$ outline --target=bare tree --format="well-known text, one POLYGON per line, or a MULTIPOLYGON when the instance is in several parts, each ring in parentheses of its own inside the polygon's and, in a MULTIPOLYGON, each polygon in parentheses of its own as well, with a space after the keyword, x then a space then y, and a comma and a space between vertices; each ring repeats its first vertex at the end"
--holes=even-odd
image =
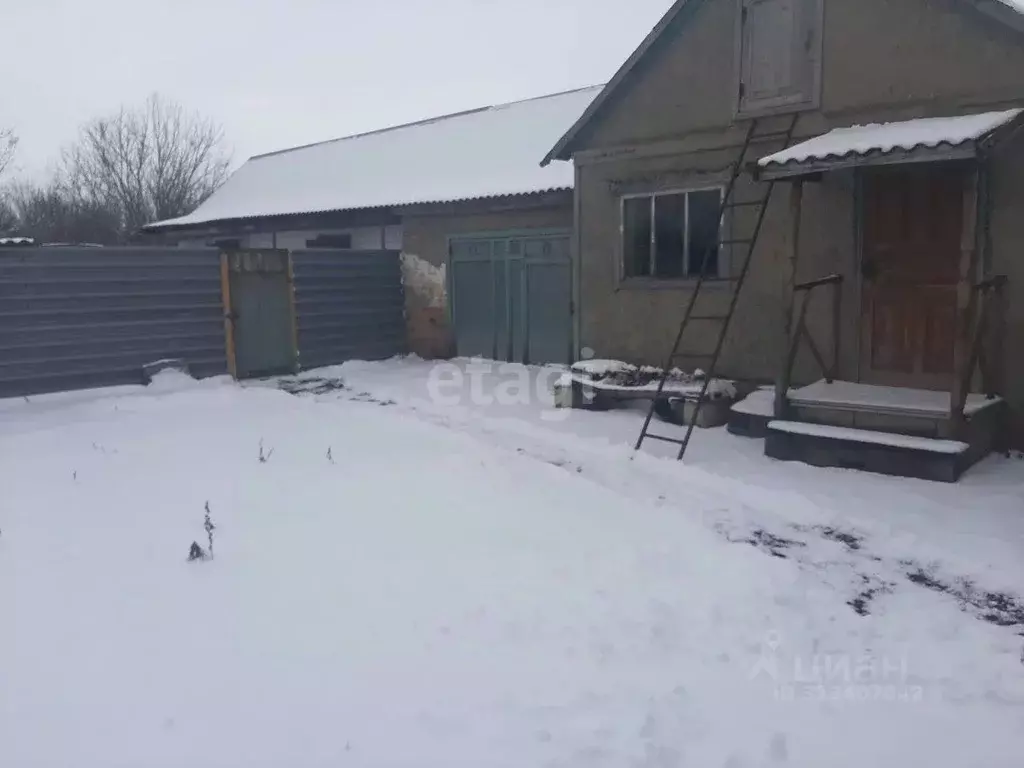
POLYGON ((13 159, 18 142, 18 138, 10 128, 0 128, 0 177, 8 169, 13 159))
POLYGON ((6 191, 6 203, 13 220, 8 228, 19 235, 33 238, 38 242, 117 244, 121 238, 120 214, 92 201, 78 199, 71 196, 56 180, 42 186, 26 183, 11 184, 6 191))
POLYGON ((181 105, 153 94, 140 109, 123 109, 115 115, 90 122, 82 128, 78 140, 63 152, 61 163, 61 182, 76 201, 119 213, 123 238, 128 238, 147 222, 185 215, 209 196, 227 178, 230 160, 224 146, 223 131, 215 123, 185 110, 181 105))
MULTIPOLYGON (((12 162, 17 145, 17 138, 10 128, 0 128, 0 177, 2 177, 12 162)), ((5 189, 0 189, 0 234, 5 234, 15 229, 18 223, 18 218, 5 189)))

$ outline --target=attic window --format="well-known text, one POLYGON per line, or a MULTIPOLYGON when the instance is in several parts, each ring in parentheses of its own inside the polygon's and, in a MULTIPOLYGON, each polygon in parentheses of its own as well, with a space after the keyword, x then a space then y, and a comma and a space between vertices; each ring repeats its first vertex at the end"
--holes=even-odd
POLYGON ((306 247, 313 249, 317 248, 330 249, 351 249, 352 245, 352 237, 350 233, 338 233, 334 234, 320 234, 313 238, 306 240, 306 247))
POLYGON ((818 106, 820 88, 822 0, 738 0, 740 16, 737 45, 738 55, 737 114, 745 116, 774 112, 796 111, 818 106))

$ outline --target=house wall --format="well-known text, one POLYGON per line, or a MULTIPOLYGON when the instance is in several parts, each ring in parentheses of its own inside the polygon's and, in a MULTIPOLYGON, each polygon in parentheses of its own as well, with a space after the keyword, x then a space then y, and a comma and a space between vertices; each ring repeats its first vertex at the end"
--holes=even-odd
MULTIPOLYGON (((582 344, 595 350, 598 356, 659 365, 670 349, 691 292, 670 281, 620 280, 621 250, 617 187, 635 188, 635 178, 654 189, 679 189, 725 182, 731 151, 723 150, 581 166, 581 211, 582 229, 581 312, 582 344)), ((723 372, 738 378, 771 379, 782 356, 783 293, 792 246, 789 187, 779 184, 766 216, 758 251, 739 300, 720 365, 723 372)), ((800 239, 801 255, 798 279, 810 279, 838 271, 855 276, 854 207, 854 174, 850 172, 830 176, 820 183, 807 185, 800 239)), ((702 315, 724 314, 732 295, 731 283, 707 283, 693 314, 702 315)), ((711 352, 718 323, 693 323, 683 341, 683 349, 698 353, 711 352)), ((738 239, 751 231, 756 208, 738 209, 730 228, 738 239)), ((847 280, 843 294, 846 324, 856 323, 856 280, 847 280)), ((817 295, 811 321, 827 321, 830 302, 817 295)), ((737 188, 736 199, 753 199, 764 191, 747 181, 737 188)), ((809 379, 815 376, 812 359, 803 357, 798 360, 797 375, 809 379)), ((737 248, 725 256, 732 276, 738 273, 743 253, 737 248)), ((852 372, 856 366, 856 348, 848 344, 843 353, 844 368, 852 372)), ((697 358, 681 361, 682 367, 697 368, 708 362, 697 358)), ((822 336, 820 347, 831 350, 831 333, 822 336)))
MULTIPOLYGON (((808 135, 863 119, 895 119, 949 113, 957 108, 1020 100, 1024 83, 1024 49, 1020 35, 972 9, 965 0, 824 0, 822 110, 806 114, 798 133, 808 135)), ((639 146, 705 132, 704 143, 729 144, 743 138, 738 130, 723 134, 722 129, 732 127, 736 89, 735 36, 739 3, 735 0, 694 0, 675 39, 663 39, 580 136, 578 150, 589 151, 614 147, 619 155, 635 153, 639 146)))
POLYGON ((403 221, 403 270, 410 351, 427 358, 450 357, 455 347, 449 320, 447 287, 448 241, 452 236, 499 232, 534 230, 571 229, 573 225, 572 199, 570 193, 549 196, 540 204, 523 201, 510 206, 485 203, 456 204, 427 212, 407 214, 403 221))
MULTIPOLYGON (((690 294, 686 282, 620 280, 620 197, 624 192, 654 191, 706 185, 708 180, 724 179, 739 150, 746 126, 733 124, 736 13, 739 4, 733 0, 693 2, 692 18, 647 57, 580 135, 573 152, 578 171, 581 341, 599 354, 642 363, 663 364, 690 294)), ((971 9, 961 0, 825 0, 822 109, 802 115, 797 136, 811 136, 842 125, 1000 108, 1024 100, 1024 38, 971 9)), ((782 357, 784 288, 793 238, 788 204, 789 184, 778 184, 724 350, 722 372, 739 377, 764 380, 774 377, 782 357)), ((859 293, 855 173, 841 171, 805 187, 799 280, 840 272, 846 277, 843 293, 842 376, 858 375, 859 293)), ((1021 349, 1024 318, 1024 222, 1021 218, 1024 171, 1008 162, 997 173, 994 231, 997 267, 1011 276, 1010 349, 1021 349)), ((819 293, 813 317, 822 347, 830 347, 827 296, 819 293)), ((729 300, 730 290, 723 285, 702 296, 698 314, 711 314, 729 300)), ((1024 368, 1011 352, 1013 397, 1024 408, 1024 368)), ((819 375, 812 359, 799 359, 796 378, 805 380, 819 375)), ((686 348, 710 344, 709 327, 696 328, 686 348)), ((751 199, 757 192, 741 185, 734 199, 751 199)), ((785 117, 762 125, 762 132, 784 127, 785 117)), ((754 156, 778 149, 775 144, 756 148, 754 156)))
POLYGON ((1024 214, 1024 137, 1020 137, 1013 144, 997 154, 993 167, 992 189, 993 205, 991 224, 993 247, 991 273, 1006 275, 1008 280, 1005 298, 1005 327, 1003 373, 1009 398, 1014 406, 1012 431, 1018 448, 1024 449, 1024 353, 1024 214))

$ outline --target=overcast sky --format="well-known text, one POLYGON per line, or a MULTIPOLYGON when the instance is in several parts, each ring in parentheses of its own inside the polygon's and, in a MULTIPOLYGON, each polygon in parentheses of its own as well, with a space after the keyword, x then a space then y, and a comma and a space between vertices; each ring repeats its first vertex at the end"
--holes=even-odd
POLYGON ((38 178, 83 121, 143 101, 150 92, 159 92, 222 123, 237 165, 250 155, 456 111, 599 83, 607 80, 668 8, 671 0, 195 0, 2 0, 4 77, 0 125, 14 128, 21 140, 17 162, 21 174, 38 178))

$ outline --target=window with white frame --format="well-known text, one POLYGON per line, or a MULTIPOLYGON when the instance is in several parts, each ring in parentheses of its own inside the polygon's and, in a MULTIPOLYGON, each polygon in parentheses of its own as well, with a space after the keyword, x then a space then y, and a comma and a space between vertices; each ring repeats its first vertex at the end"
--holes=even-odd
POLYGON ((722 192, 720 188, 625 196, 622 200, 622 242, 623 276, 665 279, 697 278, 703 272, 707 277, 714 278, 720 275, 721 210, 722 192))

